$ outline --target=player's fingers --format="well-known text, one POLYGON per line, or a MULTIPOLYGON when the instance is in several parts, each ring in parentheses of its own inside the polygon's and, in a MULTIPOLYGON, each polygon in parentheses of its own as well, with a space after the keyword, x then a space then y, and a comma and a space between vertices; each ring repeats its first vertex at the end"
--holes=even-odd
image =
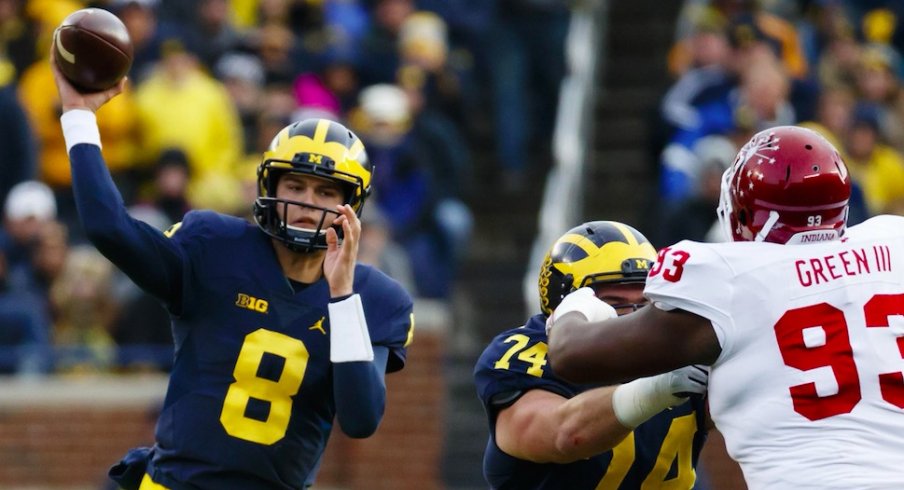
POLYGON ((357 217, 350 205, 342 204, 336 205, 336 211, 340 218, 344 218, 351 221, 358 218, 357 217))
POLYGON ((331 228, 331 227, 326 229, 325 236, 328 250, 335 250, 338 246, 338 235, 335 229, 331 228))
POLYGON ((108 100, 111 99, 122 92, 124 89, 126 81, 126 78, 122 78, 115 86, 111 88, 106 91, 105 96, 108 100))
POLYGON ((342 221, 343 238, 341 246, 344 259, 347 262, 353 261, 357 251, 357 239, 353 232, 352 226, 347 220, 342 221))
POLYGON ((336 205, 336 210, 335 212, 337 216, 333 219, 333 224, 338 225, 344 221, 348 219, 344 211, 343 205, 336 205))
POLYGON ((344 213, 347 218, 350 228, 349 235, 353 240, 357 240, 360 235, 361 229, 361 224, 360 220, 357 215, 353 209, 350 205, 344 205, 345 210, 344 213))

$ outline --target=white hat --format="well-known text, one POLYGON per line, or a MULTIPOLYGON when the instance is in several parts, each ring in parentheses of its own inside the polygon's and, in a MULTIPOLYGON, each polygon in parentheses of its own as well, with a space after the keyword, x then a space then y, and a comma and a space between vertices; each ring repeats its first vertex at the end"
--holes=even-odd
POLYGON ((404 90, 394 84, 376 84, 364 88, 359 95, 360 108, 372 121, 399 124, 406 123, 411 116, 408 98, 404 90))
POLYGON ((265 74, 263 66, 261 62, 256 56, 234 52, 230 52, 223 55, 216 64, 215 71, 220 79, 235 79, 251 83, 257 86, 262 86, 265 81, 265 74))
POLYGON ((56 200, 52 191, 47 185, 37 181, 25 181, 16 185, 10 190, 5 203, 5 214, 8 219, 15 220, 20 220, 31 217, 41 220, 51 220, 56 218, 57 210, 56 200))
POLYGON ((702 168, 709 166, 718 167, 720 171, 724 171, 734 162, 738 149, 734 143, 726 137, 721 135, 710 135, 699 139, 693 146, 693 150, 700 162, 702 168))

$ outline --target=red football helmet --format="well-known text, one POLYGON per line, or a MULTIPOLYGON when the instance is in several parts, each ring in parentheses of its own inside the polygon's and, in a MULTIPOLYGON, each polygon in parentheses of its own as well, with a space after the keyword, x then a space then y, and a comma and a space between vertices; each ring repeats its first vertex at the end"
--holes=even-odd
POLYGON ((777 243, 805 243, 835 239, 843 234, 846 226, 851 183, 846 165, 833 145, 815 131, 799 127, 781 126, 759 132, 740 150, 734 164, 723 173, 721 198, 718 210, 719 218, 727 237, 734 241, 763 241, 777 243))

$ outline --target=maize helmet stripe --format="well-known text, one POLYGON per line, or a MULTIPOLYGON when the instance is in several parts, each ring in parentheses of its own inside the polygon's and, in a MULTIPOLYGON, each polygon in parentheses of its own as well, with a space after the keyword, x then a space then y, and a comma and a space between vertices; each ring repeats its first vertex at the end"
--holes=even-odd
POLYGON ((642 234, 630 226, 610 221, 596 221, 583 224, 570 230, 556 241, 547 254, 541 269, 539 284, 541 309, 548 316, 564 296, 577 288, 598 283, 616 283, 641 282, 645 280, 646 274, 656 257, 656 250, 642 234))
POLYGON ((626 239, 626 242, 630 245, 640 245, 640 243, 649 241, 635 230, 621 223, 614 222, 610 222, 611 225, 620 230, 626 239))
POLYGON ((326 143, 327 134, 330 128, 331 124, 329 120, 322 119, 318 121, 313 137, 313 141, 316 143, 326 143))
POLYGON ((360 139, 356 139, 354 143, 349 147, 349 156, 355 159, 358 160, 358 158, 361 154, 364 149, 363 143, 360 139))

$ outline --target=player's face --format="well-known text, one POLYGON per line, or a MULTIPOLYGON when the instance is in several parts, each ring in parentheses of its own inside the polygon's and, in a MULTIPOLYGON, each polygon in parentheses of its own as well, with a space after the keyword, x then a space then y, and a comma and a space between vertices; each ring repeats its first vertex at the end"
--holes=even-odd
POLYGON ((623 315, 631 312, 647 304, 648 300, 643 296, 644 283, 614 284, 606 284, 604 283, 591 286, 599 299, 614 307, 619 315, 623 315))
MULTIPOLYGON (((332 210, 338 205, 343 203, 344 195, 340 185, 332 181, 308 175, 286 174, 280 178, 276 191, 276 197, 284 200, 300 202, 332 210)), ((306 229, 317 228, 323 214, 320 210, 306 207, 289 205, 288 207, 277 206, 278 217, 290 226, 306 229)))

